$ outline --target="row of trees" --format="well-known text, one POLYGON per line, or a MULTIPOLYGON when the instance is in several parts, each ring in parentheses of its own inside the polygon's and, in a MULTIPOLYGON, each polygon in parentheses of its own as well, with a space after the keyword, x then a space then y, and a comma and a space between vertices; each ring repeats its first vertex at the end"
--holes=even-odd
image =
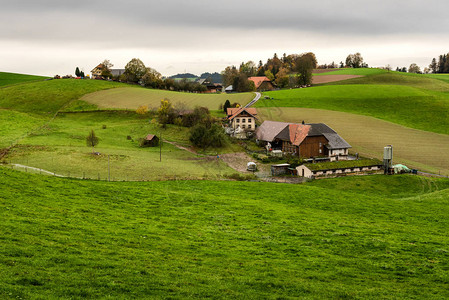
POLYGON ((439 56, 438 63, 436 59, 437 58, 433 58, 429 66, 429 70, 430 69, 432 73, 449 73, 449 53, 445 54, 443 54, 439 56))
POLYGON ((80 71, 79 67, 76 67, 75 73, 76 77, 79 77, 84 78, 85 76, 84 71, 80 71))
POLYGON ((310 85, 312 80, 312 70, 317 67, 317 61, 314 53, 308 52, 309 53, 284 55, 280 59, 275 52, 273 57, 268 59, 264 65, 261 60, 257 66, 253 61, 244 62, 237 68, 234 66, 228 66, 221 72, 224 86, 233 85, 234 90, 241 92, 251 91, 255 90, 255 85, 247 78, 254 76, 265 76, 272 81, 273 81, 280 87, 292 87, 300 85, 310 85), (299 76, 292 76, 296 74, 299 76))
POLYGON ((120 76, 114 77, 111 71, 112 65, 109 60, 104 60, 102 63, 103 67, 101 76, 105 78, 110 78, 119 81, 137 84, 138 83, 146 87, 157 89, 162 89, 178 91, 203 92, 207 90, 206 87, 196 82, 188 81, 186 78, 180 81, 176 81, 170 78, 163 79, 161 73, 154 69, 146 66, 139 58, 133 58, 126 64, 124 73, 120 76))

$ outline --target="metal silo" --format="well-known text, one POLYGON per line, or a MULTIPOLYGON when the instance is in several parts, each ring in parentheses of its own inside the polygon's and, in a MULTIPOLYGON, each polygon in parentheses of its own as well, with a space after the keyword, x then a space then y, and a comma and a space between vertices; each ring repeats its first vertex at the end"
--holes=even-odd
POLYGON ((385 147, 384 148, 383 162, 384 168, 384 173, 387 174, 389 169, 392 168, 393 162, 393 146, 391 145, 389 145, 385 147))

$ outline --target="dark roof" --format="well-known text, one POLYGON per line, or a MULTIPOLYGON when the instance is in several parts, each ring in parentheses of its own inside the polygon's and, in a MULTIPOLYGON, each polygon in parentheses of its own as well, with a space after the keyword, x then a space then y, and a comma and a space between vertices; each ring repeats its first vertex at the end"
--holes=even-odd
POLYGON ((308 136, 317 136, 324 135, 325 137, 329 142, 327 146, 328 149, 338 149, 351 148, 351 146, 342 138, 331 128, 325 124, 323 123, 311 123, 313 124, 308 124, 306 125, 311 125, 311 129, 309 132, 308 136))

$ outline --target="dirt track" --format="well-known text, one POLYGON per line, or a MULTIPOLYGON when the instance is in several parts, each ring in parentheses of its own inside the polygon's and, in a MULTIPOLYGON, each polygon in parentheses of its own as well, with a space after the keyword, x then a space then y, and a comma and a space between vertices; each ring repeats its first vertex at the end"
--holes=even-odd
POLYGON ((318 76, 313 76, 313 80, 312 83, 315 84, 320 84, 332 82, 340 81, 354 78, 363 77, 362 75, 320 75, 318 76))

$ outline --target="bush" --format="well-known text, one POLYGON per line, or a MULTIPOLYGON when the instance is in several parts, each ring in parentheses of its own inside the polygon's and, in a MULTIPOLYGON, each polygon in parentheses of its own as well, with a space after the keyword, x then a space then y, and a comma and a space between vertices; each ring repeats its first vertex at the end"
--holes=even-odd
POLYGON ((227 136, 225 134, 223 129, 218 124, 213 124, 209 127, 204 124, 198 124, 191 128, 189 140, 196 146, 201 148, 204 150, 208 148, 208 147, 212 147, 216 148, 223 147, 226 143, 227 136))
POLYGON ((107 125, 102 125, 102 129, 106 129, 107 127, 107 125))

